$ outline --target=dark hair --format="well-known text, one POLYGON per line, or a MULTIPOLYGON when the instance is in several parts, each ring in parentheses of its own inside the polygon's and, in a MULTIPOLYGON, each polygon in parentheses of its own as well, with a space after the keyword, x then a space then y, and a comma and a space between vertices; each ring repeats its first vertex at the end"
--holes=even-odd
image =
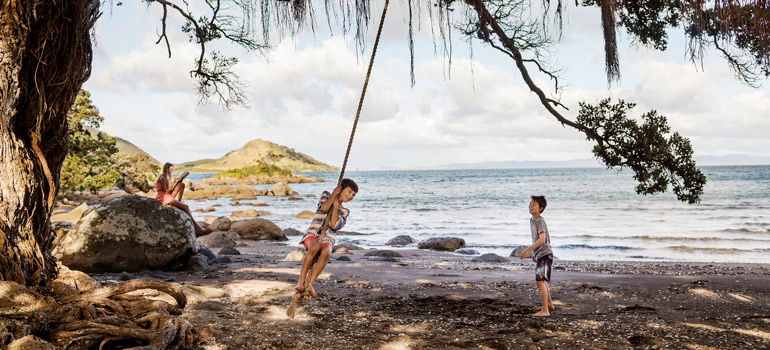
POLYGON ((543 196, 538 196, 532 195, 531 198, 533 200, 536 202, 537 202, 541 209, 541 213, 544 211, 547 205, 547 202, 545 197, 543 196))
POLYGON ((349 188, 352 190, 357 193, 358 191, 358 185, 353 180, 348 178, 344 178, 341 182, 340 186, 343 191, 345 188, 349 188))
POLYGON ((170 175, 168 172, 169 168, 173 166, 173 164, 167 162, 167 163, 164 164, 163 167, 162 171, 163 175, 170 175))

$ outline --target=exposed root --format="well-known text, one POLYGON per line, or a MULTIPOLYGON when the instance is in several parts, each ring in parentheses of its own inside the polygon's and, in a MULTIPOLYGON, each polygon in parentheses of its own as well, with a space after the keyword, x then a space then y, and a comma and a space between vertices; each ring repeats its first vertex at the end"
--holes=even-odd
MULTIPOLYGON (((179 317, 187 301, 185 296, 177 285, 159 281, 131 280, 126 282, 105 286, 78 294, 64 293, 47 298, 48 302, 46 309, 32 311, 0 313, 0 320, 15 321, 19 327, 8 329, 15 339, 23 332, 22 328, 32 328, 32 333, 43 335, 46 340, 65 349, 104 349, 121 348, 144 349, 191 349, 194 342, 193 326, 185 319, 179 317), (154 300, 129 293, 144 289, 152 289, 166 293, 176 301, 176 305, 160 300, 154 300)), ((13 339, 8 339, 0 346, 5 345, 13 339)))

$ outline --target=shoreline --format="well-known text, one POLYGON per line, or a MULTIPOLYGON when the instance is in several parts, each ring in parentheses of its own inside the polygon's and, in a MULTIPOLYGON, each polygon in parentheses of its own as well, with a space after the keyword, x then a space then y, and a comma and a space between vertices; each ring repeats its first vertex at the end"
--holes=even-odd
MULTIPOLYGON (((269 242, 240 240, 237 247, 241 255, 230 256, 232 263, 214 265, 212 270, 200 272, 163 272, 169 281, 182 285, 189 302, 182 315, 199 328, 206 341, 202 349, 543 349, 578 348, 615 349, 621 348, 766 349, 770 347, 770 264, 657 263, 556 261, 550 284, 556 309, 548 319, 528 317, 540 304, 534 278, 534 262, 517 260, 507 263, 470 262, 471 257, 426 250, 398 250, 402 257, 392 258, 365 256, 370 250, 356 250, 349 254, 334 254, 315 286, 320 297, 301 304, 293 321, 285 316, 302 262, 281 260, 297 247, 269 242), (349 257, 351 261, 335 260, 341 256, 349 257)), ((119 274, 93 274, 99 281, 110 282, 119 279, 119 274)), ((141 279, 153 277, 138 272, 141 279)))

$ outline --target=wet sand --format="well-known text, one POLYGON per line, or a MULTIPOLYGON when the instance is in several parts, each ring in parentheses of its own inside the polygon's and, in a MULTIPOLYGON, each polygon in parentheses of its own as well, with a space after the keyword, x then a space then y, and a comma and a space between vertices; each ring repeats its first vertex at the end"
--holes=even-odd
MULTIPOLYGON (((555 261, 550 285, 556 309, 549 318, 534 318, 529 315, 538 310, 540 301, 534 279, 534 262, 511 258, 507 263, 471 263, 473 257, 422 250, 398 250, 402 258, 364 257, 365 250, 346 254, 352 261, 338 261, 336 253, 314 287, 320 296, 299 306, 295 320, 285 316, 302 263, 281 261, 294 248, 265 242, 239 241, 240 256, 231 256, 233 263, 217 265, 207 272, 166 272, 152 275, 136 274, 142 278, 160 278, 184 285, 188 303, 183 315, 198 327, 202 349, 626 349, 630 348, 719 349, 770 349, 770 264, 598 262, 555 261)), ((117 274, 93 275, 101 281, 117 280, 117 274)))

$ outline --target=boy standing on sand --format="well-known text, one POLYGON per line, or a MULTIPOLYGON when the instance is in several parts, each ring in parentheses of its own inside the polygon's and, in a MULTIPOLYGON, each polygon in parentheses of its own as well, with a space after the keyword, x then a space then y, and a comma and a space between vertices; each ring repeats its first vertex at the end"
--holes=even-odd
POLYGON ((303 262, 298 282, 295 288, 298 292, 304 291, 304 285, 306 274, 313 264, 313 260, 318 256, 318 260, 314 266, 308 282, 309 294, 313 297, 317 296, 312 286, 314 282, 324 268, 327 263, 332 251, 332 247, 336 240, 336 234, 345 224, 350 211, 341 204, 351 201, 358 192, 358 186, 353 180, 344 178, 331 194, 325 190, 321 195, 316 212, 310 226, 302 238, 299 244, 303 245, 306 251, 306 255, 303 262), (320 243, 320 230, 328 213, 329 217, 328 228, 324 237, 320 243))
POLYGON ((550 243, 550 239, 545 220, 541 215, 546 207, 547 203, 544 196, 531 196, 531 200, 529 206, 529 211, 532 216, 530 220, 531 235, 533 244, 522 253, 520 257, 522 260, 532 251, 534 261, 536 261, 536 282, 541 297, 542 307, 540 311, 531 315, 537 317, 546 317, 550 316, 550 311, 555 309, 552 302, 549 288, 547 283, 550 279, 553 254, 550 243))

